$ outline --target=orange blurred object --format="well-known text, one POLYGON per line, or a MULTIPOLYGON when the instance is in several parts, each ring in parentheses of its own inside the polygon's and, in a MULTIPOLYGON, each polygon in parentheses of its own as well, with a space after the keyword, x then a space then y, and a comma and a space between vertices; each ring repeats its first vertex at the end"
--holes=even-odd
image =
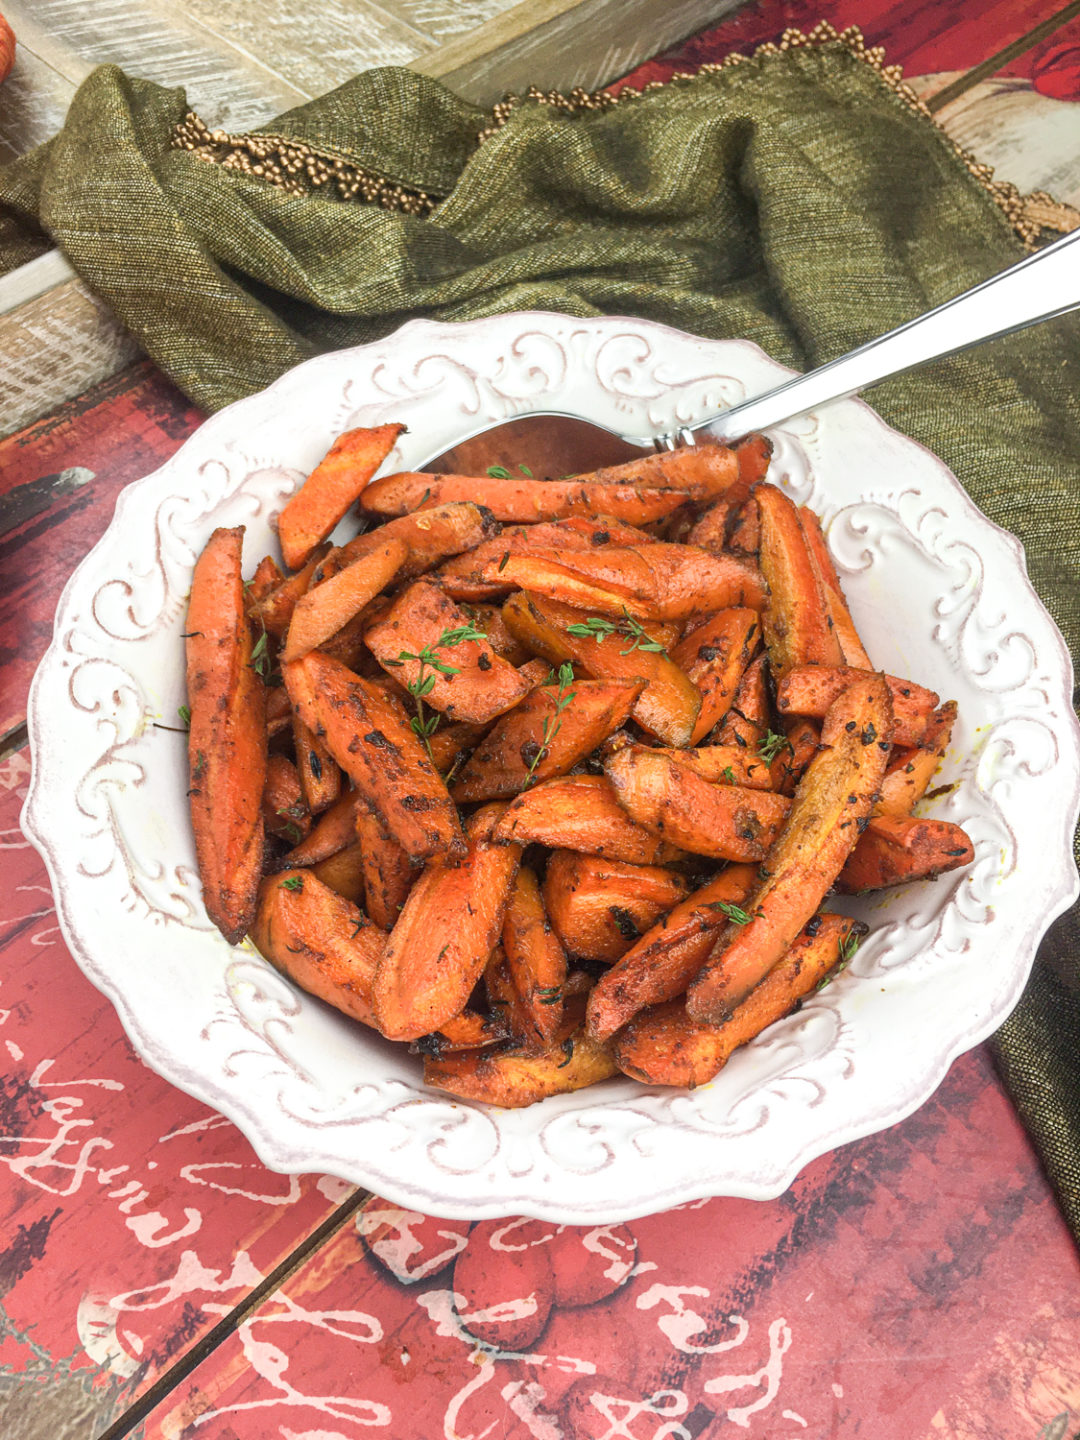
POLYGON ((7 77, 13 67, 15 59, 15 36, 10 26, 1 14, 0 16, 0 84, 7 77))

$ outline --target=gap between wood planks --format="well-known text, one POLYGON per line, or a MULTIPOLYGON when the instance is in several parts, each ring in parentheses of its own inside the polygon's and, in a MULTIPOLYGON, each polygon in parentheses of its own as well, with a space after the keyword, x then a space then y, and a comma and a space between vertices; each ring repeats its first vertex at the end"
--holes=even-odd
POLYGON ((266 1300, 287 1281, 322 1245, 347 1224, 361 1207, 371 1196, 371 1192, 361 1189, 335 1209, 303 1242, 250 1292, 246 1299, 216 1324, 178 1360, 160 1373, 153 1383, 120 1416, 96 1436, 94 1440, 120 1440, 131 1433, 183 1381, 266 1300))
POLYGON ((927 107, 933 114, 1022 55, 1080 14, 1080 0, 1073 1, 990 57, 965 72, 955 80, 926 100, 927 107))

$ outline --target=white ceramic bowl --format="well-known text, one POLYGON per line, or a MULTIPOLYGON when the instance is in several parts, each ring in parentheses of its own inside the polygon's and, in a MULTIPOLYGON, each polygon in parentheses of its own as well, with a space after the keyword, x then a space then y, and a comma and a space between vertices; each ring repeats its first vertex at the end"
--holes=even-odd
POLYGON ((186 805, 185 737, 153 725, 173 725, 184 696, 182 628, 193 560, 215 526, 245 523, 247 566, 274 546, 270 520, 343 429, 394 419, 409 425, 385 471, 411 467, 482 425, 553 407, 632 433, 668 429, 775 385, 789 373, 748 342, 710 342, 639 320, 521 313, 456 325, 414 320, 384 341, 312 360, 209 420, 163 468, 124 491, 110 529, 68 582, 28 706, 35 772, 23 822, 49 867, 65 939, 88 977, 112 999, 137 1050, 160 1074, 234 1119, 272 1169, 332 1172, 424 1212, 461 1218, 523 1213, 574 1224, 617 1221, 715 1193, 767 1199, 781 1192, 811 1157, 905 1117, 933 1091, 955 1056, 993 1031, 1019 997, 1040 936, 1078 891, 1070 850, 1080 779, 1069 659, 1063 640, 1027 582, 1020 544, 981 516, 943 463, 851 400, 776 429, 772 478, 821 514, 863 638, 876 663, 958 700, 961 715, 942 779, 959 785, 928 812, 963 824, 976 846, 973 865, 940 879, 855 903, 873 929, 846 973, 732 1059, 713 1083, 691 1093, 646 1088, 623 1079, 513 1113, 461 1102, 424 1088, 418 1060, 289 985, 246 944, 230 950, 203 913, 186 805))

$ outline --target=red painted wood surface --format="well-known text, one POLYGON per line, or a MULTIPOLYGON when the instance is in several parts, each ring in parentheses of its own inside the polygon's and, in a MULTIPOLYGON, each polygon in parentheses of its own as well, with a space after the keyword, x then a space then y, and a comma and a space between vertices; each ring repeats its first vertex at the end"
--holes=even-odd
POLYGON ((872 1437, 876 1440, 1036 1440, 1043 1426, 1065 1412, 1080 1420, 1080 1262, 983 1049, 959 1060, 936 1097, 905 1123, 812 1163, 786 1196, 769 1203, 717 1199, 608 1229, 563 1231, 540 1222, 485 1222, 478 1226, 422 1219, 375 1200, 254 1313, 149 1417, 146 1440, 226 1440, 249 1435, 353 1440, 373 1430, 404 1440, 493 1436, 508 1440, 680 1440, 684 1437, 872 1437), (569 1293, 545 1322, 528 1297, 543 1294, 555 1275, 569 1293), (493 1306, 520 1314, 506 1343, 491 1338, 493 1306), (461 1318, 487 1311, 488 1344, 477 1343, 461 1318))
POLYGON ((16 435, 0 441, 0 497, 27 483, 77 465, 92 471, 96 478, 0 538, 0 737, 24 721, 26 699, 33 672, 50 641, 56 603, 72 571, 108 527, 119 491, 132 481, 153 471, 173 454, 204 418, 148 360, 124 371, 16 435))
POLYGON ((247 1295, 351 1193, 350 1187, 326 1177, 284 1177, 266 1170, 234 1126, 148 1070, 129 1045, 113 1006, 84 979, 60 938, 44 865, 17 827, 30 769, 25 753, 0 764, 0 848, 4 896, 0 926, 0 1291, 0 1366, 16 1380, 8 1398, 0 1381, 0 1436, 19 1434, 4 1421, 4 1408, 53 1391, 67 1392, 102 1423, 82 1433, 96 1435, 104 1423, 247 1295))

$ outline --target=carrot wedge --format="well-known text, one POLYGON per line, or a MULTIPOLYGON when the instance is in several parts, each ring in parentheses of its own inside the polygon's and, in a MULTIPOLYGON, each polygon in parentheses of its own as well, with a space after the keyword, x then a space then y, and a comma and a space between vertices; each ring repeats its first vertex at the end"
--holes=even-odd
POLYGON ((568 953, 586 960, 616 961, 665 913, 686 897, 692 887, 684 877, 661 867, 626 864, 559 849, 550 857, 543 886, 543 897, 548 916, 568 953))
POLYGON ((515 708, 500 718, 477 746, 451 786, 451 794, 459 804, 514 796, 529 782, 537 784, 565 774, 624 724, 644 684, 638 680, 574 680, 562 687, 556 676, 551 683, 535 688, 515 708), (559 711, 560 695, 566 706, 559 711))
POLYGON ((254 607, 284 582, 284 576, 276 561, 270 556, 266 556, 259 563, 250 581, 245 583, 245 602, 249 615, 254 607))
POLYGON ((867 928, 849 917, 825 913, 814 918, 769 973, 723 1023, 714 1026, 691 1018, 681 1000, 638 1015, 614 1041, 612 1046, 620 1071, 643 1083, 694 1088, 714 1078, 736 1049, 752 1040, 767 1027, 791 1012, 803 998, 821 985, 832 969, 846 956, 853 939, 867 928))
MULTIPOLYGON (((742 500, 748 494, 751 482, 750 473, 756 466, 748 461, 745 476, 738 449, 716 442, 707 441, 698 444, 641 456, 622 463, 574 476, 580 482, 611 484, 632 484, 640 487, 682 490, 698 501, 731 495, 742 500)), ((764 437, 754 437, 768 445, 764 437)))
POLYGON ((767 679, 767 656, 762 654, 750 664, 740 680, 727 714, 711 738, 718 745, 736 746, 756 754, 769 732, 770 704, 767 679))
POLYGON ((902 817, 910 814, 918 801, 922 798, 945 755, 957 715, 957 703, 950 701, 939 707, 931 718, 919 747, 894 749, 874 812, 875 817, 882 815, 902 817))
POLYGON ((729 865, 720 874, 685 899, 653 926, 598 980, 587 998, 586 1029, 592 1039, 606 1041, 641 1010, 680 997, 707 959, 719 931, 727 924, 729 912, 742 904, 757 884, 757 868, 752 865, 729 865))
POLYGON ((386 938, 358 907, 320 881, 311 871, 293 870, 265 878, 260 889, 258 911, 251 937, 260 953, 298 986, 365 1024, 374 1025, 371 1000, 374 975, 386 938))
POLYGON ((330 577, 312 586, 297 604, 290 623, 282 656, 284 662, 299 659, 338 632, 389 584, 407 558, 408 550, 403 540, 392 537, 370 549, 367 553, 330 577))
MULTIPOLYGON (((570 660, 596 679, 640 679, 646 682, 632 709, 633 719, 667 745, 682 746, 689 744, 701 703, 701 693, 665 652, 636 645, 630 637, 624 640, 618 635, 570 634, 570 627, 587 626, 588 614, 544 597, 523 591, 509 598, 502 611, 509 630, 525 645, 554 664, 570 660)), ((661 643, 652 624, 643 626, 644 635, 653 646, 661 643)))
POLYGON ((376 530, 361 534, 343 546, 335 548, 320 562, 313 576, 313 584, 318 585, 366 556, 377 546, 392 539, 401 541, 408 551, 400 570, 400 578, 412 578, 433 568, 447 558, 474 550, 499 533, 502 527, 485 507, 466 502, 456 502, 390 520, 376 530))
POLYGON ((314 865, 352 844, 356 838, 356 819, 358 796, 351 790, 318 816, 311 830, 286 856, 286 862, 291 868, 314 865))
POLYGON ((757 612, 749 608, 734 607, 722 609, 691 632, 673 649, 671 658, 688 676, 702 694, 702 703, 691 739, 691 745, 697 745, 722 719, 731 705, 739 680, 760 644, 760 618, 757 612))
POLYGON ((302 840, 311 829, 311 815, 304 799, 296 766, 286 756, 275 754, 268 757, 266 781, 262 797, 263 821, 268 833, 295 842, 302 840))
POLYGON ((799 509, 799 517, 810 556, 825 602, 828 615, 841 649, 844 663, 857 668, 870 669, 874 668, 857 632, 818 518, 807 506, 799 509))
POLYGON ((375 924, 387 931, 393 928, 419 872, 403 849, 383 828, 380 822, 365 806, 356 811, 355 830, 361 849, 367 913, 375 924))
POLYGON ((474 814, 468 826, 468 851, 460 864, 431 863, 416 881, 391 932, 377 970, 374 987, 375 1011, 380 1031, 390 1039, 413 1040, 438 1029, 463 1010, 502 931, 503 920, 520 857, 520 847, 492 844, 491 829, 503 807, 494 805, 474 814))
POLYGON ((767 484, 759 486, 755 492, 761 528, 758 560, 771 592, 763 617, 764 632, 774 676, 780 680, 792 667, 812 665, 835 666, 842 663, 841 646, 832 628, 824 597, 795 505, 778 488, 767 484))
POLYGON ((822 748, 810 764, 796 792, 787 821, 764 861, 762 882, 746 903, 750 923, 728 926, 687 995, 687 1010, 693 1019, 715 1024, 725 1019, 781 957, 813 914, 845 864, 869 815, 884 774, 892 728, 890 692, 883 676, 871 674, 844 690, 828 711, 822 731, 822 748))
POLYGON ((419 1054, 436 1059, 455 1052, 481 1050, 507 1041, 508 1031, 502 1016, 498 1014, 485 1015, 467 1008, 450 1020, 445 1022, 439 1030, 410 1043, 410 1053, 419 1054))
POLYGON ((267 770, 266 702, 264 684, 252 664, 252 632, 246 617, 241 571, 243 527, 216 529, 195 565, 186 624, 186 666, 190 729, 188 740, 190 810, 206 911, 231 945, 240 942, 254 919, 264 851, 262 802, 267 770))
POLYGON ((655 752, 693 771, 707 781, 714 784, 728 784, 750 789, 771 790, 777 789, 772 767, 760 757, 756 750, 732 745, 705 745, 690 749, 663 748, 655 752))
POLYGON ((424 683, 423 702, 451 719, 483 724, 514 707, 532 688, 509 663, 496 653, 484 635, 469 625, 468 618, 434 581, 424 578, 413 582, 398 596, 388 614, 366 631, 366 643, 380 664, 402 684, 424 683), (451 635, 459 636, 451 646, 443 638, 451 635), (434 659, 425 663, 421 656, 432 654, 434 659))
POLYGON ((441 566, 437 573, 440 582, 453 599, 473 602, 500 597, 516 587, 505 578, 499 567, 504 557, 526 554, 537 549, 584 550, 609 547, 615 548, 655 543, 654 536, 609 517, 599 518, 571 516, 558 521, 506 526, 498 538, 486 540, 467 553, 456 556, 441 566), (493 579, 484 579, 492 564, 495 568, 493 579))
POLYGON ((464 1099, 484 1102, 504 1108, 522 1108, 554 1095, 573 1092, 612 1077, 617 1071, 610 1049, 590 1040, 581 1032, 577 1032, 561 1044, 535 1055, 507 1052, 468 1052, 425 1061, 424 1083, 464 1099))
POLYGON ((280 640, 286 633, 296 606, 308 588, 318 564, 330 547, 326 545, 317 547, 305 565, 293 575, 287 578, 251 607, 252 620, 274 638, 280 640))
POLYGON ((363 679, 328 657, 314 651, 301 660, 284 665, 285 682, 302 722, 319 736, 388 833, 416 860, 461 854, 465 848, 458 815, 442 781, 399 708, 373 682, 363 679))
POLYGON ((713 858, 749 862, 762 860, 787 818, 791 803, 782 796, 767 791, 746 789, 728 784, 713 784, 662 752, 630 744, 608 758, 604 769, 621 806, 639 825, 683 849, 713 858))
POLYGON ((576 514, 596 517, 606 516, 635 525, 651 524, 674 512, 691 498, 686 490, 648 489, 630 484, 605 484, 576 480, 556 480, 496 479, 484 476, 437 475, 405 472, 380 479, 367 486, 360 498, 361 508, 370 513, 397 516, 427 507, 458 501, 471 501, 484 506, 503 523, 525 523, 557 520, 576 514))
POLYGON ((933 879, 943 873, 970 863, 974 857, 973 845, 963 829, 949 822, 924 818, 881 816, 871 820, 838 877, 837 887, 841 892, 852 893, 881 889, 925 879, 933 879))
POLYGON ((538 843, 552 848, 565 849, 632 864, 660 866, 680 857, 680 851, 633 821, 619 802, 610 781, 604 776, 577 775, 545 781, 517 797, 507 807, 494 832, 495 840, 523 844, 538 843))
POLYGON ((535 871, 522 865, 518 871, 504 920, 502 937, 506 971, 518 1001, 518 1012, 525 1026, 527 1040, 541 1048, 553 1044, 563 1018, 563 990, 567 973, 566 953, 548 919, 535 871))
POLYGON ((318 814, 335 803, 340 796, 342 785, 342 773, 330 750, 318 733, 309 728, 298 715, 294 713, 293 724, 294 747, 300 782, 307 807, 312 814, 318 814))
POLYGON ((404 428, 400 423, 348 431, 337 438, 328 453, 289 501, 279 516, 278 533, 286 566, 295 570, 306 563, 317 545, 325 539, 353 505, 372 476, 389 454, 404 428))
POLYGON ((365 890, 361 848, 359 843, 346 847, 314 865, 311 871, 321 882, 357 906, 363 908, 365 904, 365 890))
MULTIPOLYGON (((788 671, 777 687, 776 706, 781 715, 823 717, 837 697, 854 683, 875 673, 844 666, 804 665, 788 671)), ((906 679, 884 675, 890 692, 894 719, 893 740, 897 745, 916 746, 922 743, 939 699, 935 692, 906 679)))

